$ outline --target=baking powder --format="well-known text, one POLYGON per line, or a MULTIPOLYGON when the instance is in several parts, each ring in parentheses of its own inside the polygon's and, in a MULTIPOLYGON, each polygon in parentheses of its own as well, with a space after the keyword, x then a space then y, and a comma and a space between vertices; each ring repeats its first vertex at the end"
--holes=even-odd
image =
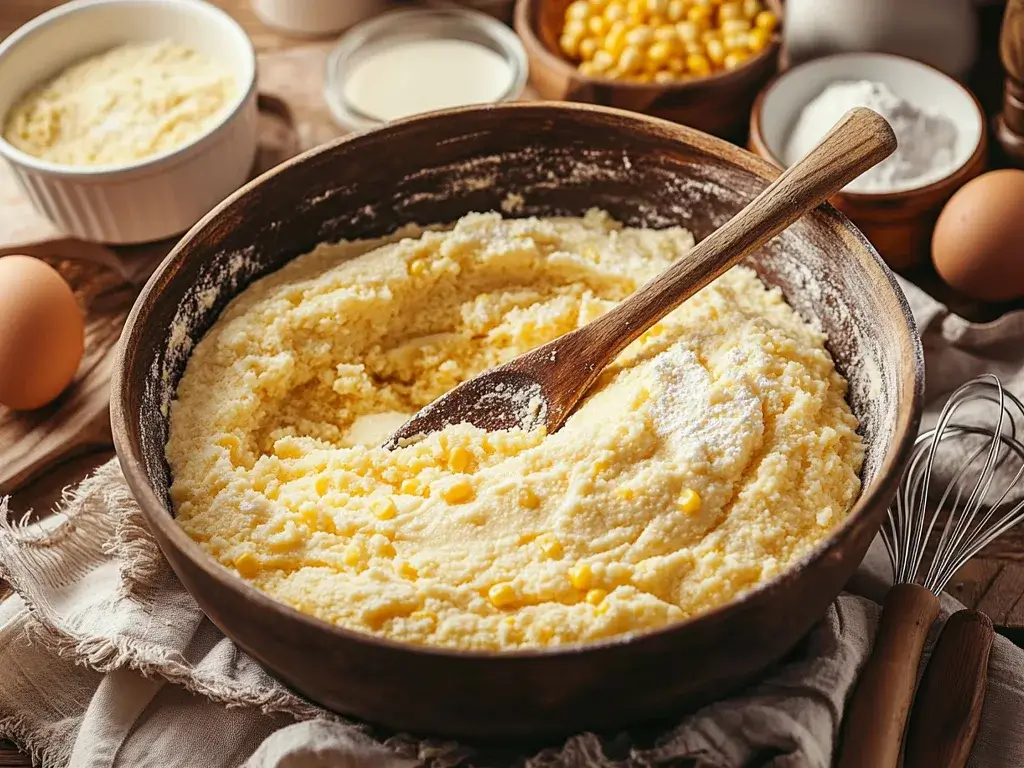
POLYGON ((790 166, 808 153, 841 118, 849 110, 856 107, 867 107, 882 115, 892 127, 898 142, 896 150, 889 158, 870 169, 845 187, 845 191, 868 193, 894 192, 921 187, 947 176, 957 168, 957 125, 947 116, 920 108, 898 96, 883 83, 862 80, 836 82, 831 84, 802 110, 786 143, 784 162, 790 166))

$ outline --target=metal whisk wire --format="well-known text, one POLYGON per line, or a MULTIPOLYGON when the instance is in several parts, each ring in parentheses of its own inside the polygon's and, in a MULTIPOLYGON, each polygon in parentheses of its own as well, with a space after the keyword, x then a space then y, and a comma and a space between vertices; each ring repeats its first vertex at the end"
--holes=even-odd
POLYGON ((923 588, 938 596, 959 568, 991 542, 1024 519, 1024 498, 1014 503, 1008 497, 1024 474, 1024 444, 1017 438, 1018 427, 1024 425, 1024 403, 1003 388, 996 375, 984 374, 962 385, 950 397, 941 412, 935 426, 919 435, 893 504, 888 511, 888 525, 884 525, 881 532, 893 569, 895 584, 916 583, 926 554, 927 544, 945 509, 948 515, 922 583, 923 588), (929 499, 937 452, 946 441, 981 443, 973 447, 950 478, 938 501, 929 513, 929 499), (994 419, 988 424, 982 425, 953 422, 957 412, 966 405, 988 401, 993 405, 994 419), (1020 465, 996 498, 990 500, 999 471, 1015 458, 1020 465))

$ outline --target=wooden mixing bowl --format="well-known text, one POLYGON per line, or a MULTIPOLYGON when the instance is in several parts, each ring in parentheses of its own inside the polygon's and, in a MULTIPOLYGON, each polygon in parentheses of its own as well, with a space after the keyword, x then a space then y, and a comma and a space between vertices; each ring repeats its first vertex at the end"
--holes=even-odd
POLYGON ((838 369, 850 380, 850 401, 867 444, 862 492, 847 520, 793 568, 735 600, 702 616, 649 633, 586 644, 516 652, 466 652, 397 643, 330 625, 268 598, 203 552, 173 521, 168 493, 169 471, 165 458, 169 407, 191 350, 230 300, 250 283, 325 241, 382 236, 409 222, 450 222, 470 211, 505 210, 513 215, 579 215, 596 205, 629 224, 656 227, 683 224, 702 238, 733 215, 778 173, 770 164, 735 146, 668 122, 601 107, 526 103, 453 110, 406 120, 314 149, 261 176, 219 205, 187 234, 151 277, 128 318, 116 359, 111 408, 115 444, 122 468, 157 541, 181 581, 219 628, 288 686, 329 709, 409 732, 491 740, 545 737, 585 729, 612 728, 705 703, 750 680, 792 648, 823 614, 861 560, 892 498, 918 427, 923 383, 922 350, 907 303, 891 274, 859 232, 834 208, 822 206, 751 256, 749 263, 769 285, 778 286, 798 312, 825 328, 838 369))
MULTIPOLYGON (((531 85, 543 99, 599 104, 643 113, 677 122, 729 140, 741 141, 745 135, 751 107, 757 94, 777 71, 780 44, 778 31, 767 46, 734 69, 670 84, 638 83, 583 75, 560 51, 558 43, 567 7, 573 0, 518 0, 515 9, 515 28, 528 55, 531 85)), ((783 19, 782 4, 776 0, 766 0, 765 5, 783 19)))

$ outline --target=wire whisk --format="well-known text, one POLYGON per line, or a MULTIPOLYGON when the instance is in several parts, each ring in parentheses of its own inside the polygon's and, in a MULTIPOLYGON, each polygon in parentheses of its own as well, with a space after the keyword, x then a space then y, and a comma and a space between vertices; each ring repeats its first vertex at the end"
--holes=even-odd
POLYGON ((959 387, 950 397, 941 412, 935 427, 919 435, 893 505, 888 509, 888 526, 883 526, 881 534, 892 564, 895 584, 914 583, 920 576, 922 585, 936 596, 941 593, 955 573, 972 557, 1024 518, 1024 498, 1014 501, 1012 493, 1024 474, 1024 444, 1018 441, 1018 428, 1024 424, 1024 403, 1004 388, 993 374, 985 374, 959 387), (928 510, 937 453, 943 444, 966 444, 965 458, 950 478, 938 501, 928 510), (958 411, 968 405, 987 402, 996 406, 987 410, 995 415, 990 424, 961 424, 953 421, 958 411), (943 515, 946 521, 926 573, 920 573, 930 537, 943 515), (999 496, 992 500, 993 486, 1001 469, 1003 477, 999 496), (1014 458, 1018 467, 1008 481, 1014 458))
MULTIPOLYGON (((893 570, 894 585, 886 597, 873 651, 862 673, 849 707, 839 768, 895 768, 899 764, 918 668, 926 638, 939 612, 938 596, 957 572, 973 556, 1024 519, 1024 498, 1018 498, 1024 476, 1024 404, 992 374, 984 374, 960 386, 947 400, 934 427, 919 434, 881 533, 893 570), (928 547, 937 528, 941 529, 933 547, 928 547)), ((904 759, 904 767, 937 766, 952 768, 965 765, 977 730, 993 633, 991 620, 976 611, 964 610, 949 619, 935 647, 915 702, 904 759)))

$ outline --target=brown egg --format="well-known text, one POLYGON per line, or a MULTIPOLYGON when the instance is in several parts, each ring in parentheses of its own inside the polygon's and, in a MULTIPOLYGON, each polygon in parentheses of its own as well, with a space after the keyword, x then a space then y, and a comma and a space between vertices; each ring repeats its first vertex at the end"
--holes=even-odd
POLYGON ((932 258, 937 271, 946 283, 969 297, 983 301, 1000 302, 1024 297, 1024 170, 1009 169, 990 172, 977 177, 958 190, 945 205, 935 227, 932 244, 932 258))
POLYGON ((36 409, 54 400, 74 378, 84 352, 84 321, 82 312, 69 286, 57 271, 41 260, 25 256, 15 255, 0 258, 0 403, 16 410, 36 409))

